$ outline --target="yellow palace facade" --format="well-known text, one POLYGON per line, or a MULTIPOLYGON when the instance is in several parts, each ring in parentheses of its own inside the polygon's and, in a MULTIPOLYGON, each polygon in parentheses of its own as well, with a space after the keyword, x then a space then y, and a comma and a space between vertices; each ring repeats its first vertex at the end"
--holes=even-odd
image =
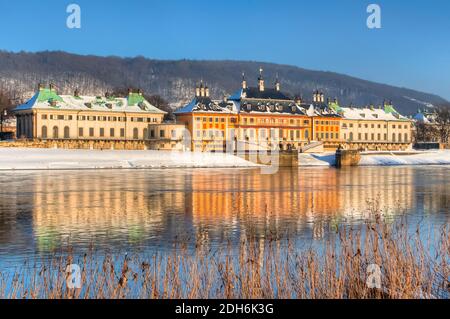
POLYGON ((215 101, 210 98, 209 88, 202 83, 196 89, 195 98, 187 105, 175 111, 177 122, 185 125, 192 138, 192 151, 231 151, 282 150, 301 150, 313 142, 318 140, 333 148, 337 148, 340 141, 340 126, 341 116, 337 114, 324 112, 326 104, 316 94, 314 104, 303 104, 299 98, 291 98, 280 90, 280 82, 276 80, 274 88, 266 88, 261 69, 257 87, 248 87, 244 76, 241 89, 223 101, 215 101))

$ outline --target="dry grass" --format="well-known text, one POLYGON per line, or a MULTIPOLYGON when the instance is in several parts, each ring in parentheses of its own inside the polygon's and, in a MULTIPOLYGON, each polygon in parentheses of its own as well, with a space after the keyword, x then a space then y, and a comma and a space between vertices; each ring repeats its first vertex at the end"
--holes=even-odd
POLYGON ((199 241, 195 251, 181 245, 174 248, 173 253, 154 255, 145 259, 141 255, 120 257, 108 255, 99 258, 97 254, 90 252, 74 261, 80 264, 82 271, 82 288, 77 290, 67 289, 65 267, 74 262, 73 256, 56 258, 42 266, 25 267, 11 276, 0 273, 0 298, 240 298, 449 298, 449 263, 450 239, 447 226, 436 233, 430 232, 426 238, 418 229, 412 235, 404 221, 389 224, 381 221, 375 213, 375 219, 357 229, 341 228, 325 239, 325 245, 320 248, 300 248, 288 239, 262 239, 251 236, 235 247, 230 243, 225 243, 223 249, 213 249, 199 241), (378 264, 382 271, 382 289, 371 289, 366 286, 367 268, 371 264, 378 264))

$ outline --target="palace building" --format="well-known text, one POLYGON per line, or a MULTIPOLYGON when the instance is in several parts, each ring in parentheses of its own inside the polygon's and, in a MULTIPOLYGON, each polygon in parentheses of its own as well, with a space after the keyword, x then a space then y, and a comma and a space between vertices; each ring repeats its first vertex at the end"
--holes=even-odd
POLYGON ((201 84, 196 89, 196 95, 191 103, 175 112, 178 121, 185 124, 192 136, 192 150, 206 150, 223 151, 227 148, 234 150, 259 150, 263 149, 270 150, 275 148, 283 150, 298 149, 309 143, 311 136, 311 120, 302 108, 290 97, 280 90, 280 83, 277 78, 273 89, 266 87, 261 68, 257 87, 248 87, 244 74, 241 89, 227 99, 219 102, 210 100, 209 89, 201 84))
POLYGON ((337 112, 342 114, 343 118, 341 126, 342 138, 344 147, 349 149, 378 150, 406 150, 410 148, 412 143, 412 132, 413 124, 411 120, 399 114, 395 109, 391 102, 385 101, 383 107, 376 107, 372 106, 363 108, 347 107, 341 108, 337 105, 334 106, 337 112))
POLYGON ((121 98, 109 95, 103 96, 84 96, 75 91, 73 95, 58 95, 54 85, 50 85, 49 89, 39 84, 39 90, 27 103, 17 106, 14 111, 17 119, 17 138, 34 140, 53 141, 64 147, 85 148, 99 148, 103 147, 114 148, 150 148, 163 149, 176 147, 169 143, 154 145, 155 137, 172 138, 176 141, 182 136, 178 127, 169 127, 172 132, 166 132, 168 126, 161 126, 165 112, 158 109, 145 100, 141 92, 134 92, 130 90, 127 97, 121 98))
POLYGON ((249 86, 243 74, 241 88, 232 95, 221 100, 213 100, 210 95, 210 88, 202 81, 195 89, 195 96, 191 102, 175 111, 176 123, 162 122, 165 113, 149 103, 140 91, 134 92, 130 90, 127 97, 103 96, 82 96, 77 91, 72 95, 59 95, 53 85, 47 88, 40 85, 38 91, 27 103, 20 105, 14 110, 17 120, 17 138, 43 142, 56 147, 75 148, 141 149, 228 152, 239 152, 269 150, 308 152, 334 151, 338 148, 370 150, 408 150, 412 144, 412 121, 398 113, 390 102, 385 102, 382 107, 341 107, 337 100, 325 99, 324 93, 318 90, 313 92, 312 101, 305 101, 299 96, 293 97, 281 90, 281 84, 277 76, 272 86, 267 86, 260 68, 256 86, 249 86))

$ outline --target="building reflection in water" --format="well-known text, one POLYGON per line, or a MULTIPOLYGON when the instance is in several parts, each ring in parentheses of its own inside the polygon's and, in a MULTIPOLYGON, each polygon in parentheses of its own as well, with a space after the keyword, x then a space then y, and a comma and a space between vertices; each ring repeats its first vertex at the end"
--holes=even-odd
MULTIPOLYGON (((93 244, 100 247, 114 247, 119 244, 143 248, 154 246, 169 247, 177 236, 183 240, 190 238, 208 244, 213 241, 228 240, 238 241, 249 235, 265 238, 288 233, 292 236, 319 239, 326 235, 330 223, 359 223, 368 209, 367 200, 377 200, 380 207, 393 213, 411 212, 416 213, 438 212, 449 207, 449 187, 445 175, 433 187, 426 172, 412 168, 396 168, 308 169, 282 169, 275 175, 261 175, 258 169, 204 170, 178 170, 34 172, 26 176, 15 176, 8 193, 2 192, 2 200, 10 200, 7 208, 0 206, 2 214, 12 214, 12 210, 30 210, 31 228, 38 251, 49 250, 60 247, 67 241, 73 244, 93 244)), ((441 177, 442 171, 438 170, 434 173, 441 177)), ((7 236, 1 241, 8 241, 7 236)))

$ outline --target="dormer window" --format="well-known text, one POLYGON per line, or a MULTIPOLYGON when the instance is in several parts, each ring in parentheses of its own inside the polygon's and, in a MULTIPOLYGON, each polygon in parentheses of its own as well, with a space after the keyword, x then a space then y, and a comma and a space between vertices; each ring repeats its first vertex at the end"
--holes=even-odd
POLYGON ((362 113, 359 115, 363 118, 365 118, 365 114, 363 113, 362 113))

